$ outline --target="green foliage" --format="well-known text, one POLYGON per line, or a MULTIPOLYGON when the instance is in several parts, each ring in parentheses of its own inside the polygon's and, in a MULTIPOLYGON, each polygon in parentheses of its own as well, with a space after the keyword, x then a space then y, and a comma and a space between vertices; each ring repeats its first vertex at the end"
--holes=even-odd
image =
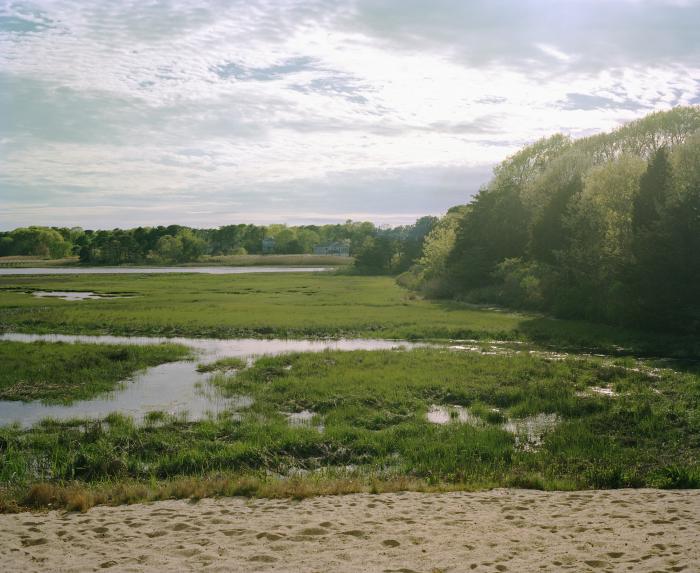
MULTIPOLYGON (((614 352, 622 346, 636 352, 681 356, 700 356, 700 341, 698 337, 652 333, 579 321, 554 319, 541 316, 490 310, 459 302, 426 300, 400 288, 392 278, 307 273, 214 275, 185 274, 141 275, 136 274, 40 276, 0 276, 0 329, 4 331, 167 336, 190 336, 220 338, 245 337, 360 337, 410 339, 515 339, 562 346, 595 348, 614 352), (76 302, 29 296, 28 291, 90 290, 100 293, 129 293, 129 298, 109 298, 76 302)), ((547 275, 543 274, 543 289, 549 289, 547 275)), ((531 272, 543 272, 536 265, 531 272)))
POLYGON ((498 264, 493 275, 500 283, 497 301, 514 305, 518 307, 537 310, 543 308, 544 298, 544 287, 546 268, 536 262, 526 262, 519 258, 510 258, 498 264))
POLYGON ((668 154, 668 150, 664 147, 655 153, 650 161, 647 169, 640 179, 639 189, 634 198, 633 205, 633 227, 636 233, 650 230, 659 220, 667 199, 671 196, 672 177, 671 166, 668 154))
POLYGON ((535 259, 543 262, 552 264, 557 262, 561 255, 569 246, 569 234, 566 225, 566 218, 572 205, 581 194, 583 185, 580 177, 576 175, 571 180, 558 187, 555 193, 550 196, 548 202, 531 226, 530 252, 535 259))
POLYGON ((205 251, 206 245, 204 240, 196 235, 191 229, 181 228, 175 236, 169 235, 164 235, 159 238, 154 251, 149 254, 149 257, 157 262, 174 263, 179 263, 198 260, 205 251))
POLYGON ((699 422, 696 409, 700 397, 697 373, 666 370, 652 376, 634 362, 575 356, 555 361, 525 352, 496 356, 432 349, 408 351, 330 352, 261 358, 252 367, 232 376, 216 375, 212 381, 226 393, 251 395, 254 405, 237 413, 194 422, 160 413, 152 414, 141 425, 115 414, 102 421, 43 422, 30 429, 0 427, 0 482, 22 489, 37 480, 91 484, 136 480, 136 484, 188 476, 204 479, 228 473, 250 477, 271 474, 287 476, 300 470, 316 471, 318 476, 368 476, 379 481, 406 478, 467 488, 503 485, 548 489, 565 483, 574 488, 607 487, 698 487, 699 422), (473 422, 462 422, 455 418, 442 425, 430 423, 425 414, 434 404, 462 406, 474 415, 473 422), (553 422, 534 432, 508 430, 507 420, 513 424, 545 412, 553 422), (308 424, 290 425, 285 413, 307 410, 316 413, 308 424), (608 398, 587 389, 606 384, 619 394, 608 398))
POLYGON ((386 237, 367 237, 355 253, 355 263, 356 267, 361 273, 373 275, 390 274, 392 259, 396 249, 390 238, 386 237))
POLYGON ((415 224, 388 228, 378 228, 370 222, 356 222, 349 220, 342 224, 291 226, 275 224, 266 227, 244 224, 223 226, 217 229, 193 229, 177 225, 94 231, 90 230, 40 227, 20 228, 10 232, 0 233, 0 256, 28 256, 54 259, 78 254, 81 263, 93 265, 153 264, 181 264, 201 261, 206 256, 208 260, 230 256, 261 253, 263 238, 274 238, 274 253, 278 255, 311 254, 316 246, 339 242, 349 246, 351 253, 362 251, 368 264, 359 266, 358 270, 372 274, 400 273, 408 269, 421 254, 425 237, 437 221, 436 217, 427 216, 417 220, 415 224), (372 248, 379 250, 371 256, 366 252, 372 248))
POLYGON ((362 274, 372 275, 401 273, 409 269, 422 253, 426 239, 437 222, 437 217, 423 217, 414 224, 385 229, 379 229, 371 235, 365 237, 358 247, 354 247, 355 265, 356 271, 362 274))
MULTIPOLYGON (((700 302, 692 291, 700 281, 697 252, 700 223, 697 208, 700 168, 700 107, 695 106, 656 113, 609 133, 574 141, 558 136, 536 142, 496 167, 492 182, 476 196, 455 230, 456 238, 447 257, 429 241, 420 264, 435 271, 421 277, 418 288, 429 294, 448 294, 479 302, 489 301, 516 307, 541 309, 563 317, 581 318, 630 326, 699 333, 700 302)), ((441 244, 449 244, 449 234, 441 244)))
POLYGON ((458 228, 455 243, 447 261, 448 275, 455 286, 460 284, 460 289, 477 287, 487 283, 494 269, 494 261, 523 256, 527 242, 527 229, 522 222, 528 218, 521 198, 519 188, 513 184, 496 183, 494 187, 481 190, 463 217, 458 228))
POLYGON ((460 220, 466 215, 468 208, 464 206, 450 208, 445 216, 436 223, 425 238, 421 256, 417 262, 417 267, 411 271, 415 278, 414 288, 423 282, 423 289, 429 294, 436 296, 442 296, 446 294, 446 282, 443 278, 446 274, 448 267, 448 260, 456 241, 460 220))
POLYGON ((244 369, 246 366, 246 362, 241 359, 233 357, 226 358, 220 359, 210 363, 202 363, 197 365, 197 372, 203 373, 216 372, 226 372, 244 369))
POLYGON ((71 232, 64 228, 65 236, 61 233, 59 229, 43 227, 29 227, 27 228, 18 228, 8 233, 0 233, 0 256, 15 256, 24 255, 41 257, 49 259, 59 259, 70 255, 72 244, 70 240, 71 232))

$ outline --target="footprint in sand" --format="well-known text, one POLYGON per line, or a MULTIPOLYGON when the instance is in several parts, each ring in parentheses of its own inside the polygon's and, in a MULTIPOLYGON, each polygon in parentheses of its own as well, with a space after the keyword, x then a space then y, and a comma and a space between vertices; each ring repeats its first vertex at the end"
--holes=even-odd
POLYGON ((400 546, 400 542, 397 541, 393 539, 382 540, 382 545, 386 547, 392 548, 400 546))
POLYGON ((299 532, 299 535, 306 536, 318 536, 325 535, 329 532, 326 529, 318 527, 311 527, 303 529, 299 532))
POLYGON ((368 535, 365 531, 361 530, 348 530, 346 531, 342 531, 337 534, 342 535, 347 535, 359 538, 366 538, 369 536, 368 535))
POLYGON ((281 539, 285 536, 281 535, 267 532, 261 532, 256 535, 257 540, 258 539, 265 539, 269 541, 277 541, 281 539))
POLYGON ((277 561, 277 558, 272 556, 266 555, 256 555, 249 558, 249 561, 254 562, 272 563, 277 561))
POLYGON ((230 529, 228 530, 221 530, 221 533, 228 537, 245 535, 243 534, 249 533, 249 531, 245 529, 230 529))
POLYGON ((22 546, 27 547, 35 546, 40 545, 47 544, 49 539, 45 538, 35 538, 33 539, 29 538, 27 539, 23 539, 21 542, 22 546))

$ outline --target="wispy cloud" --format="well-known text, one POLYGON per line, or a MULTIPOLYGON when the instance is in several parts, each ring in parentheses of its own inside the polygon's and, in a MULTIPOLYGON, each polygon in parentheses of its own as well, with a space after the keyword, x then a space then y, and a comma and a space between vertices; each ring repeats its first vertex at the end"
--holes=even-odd
POLYGON ((93 225, 97 219, 110 226, 154 222, 204 223, 204 212, 216 223, 269 219, 337 218, 341 211, 407 220, 417 213, 437 213, 470 197, 487 178, 489 168, 524 143, 558 130, 577 135, 610 128, 655 109, 697 102, 700 95, 700 3, 695 1, 502 0, 477 2, 454 0, 251 0, 196 2, 175 0, 161 2, 77 0, 11 1, 0 2, 0 226, 9 227, 32 222, 93 225))

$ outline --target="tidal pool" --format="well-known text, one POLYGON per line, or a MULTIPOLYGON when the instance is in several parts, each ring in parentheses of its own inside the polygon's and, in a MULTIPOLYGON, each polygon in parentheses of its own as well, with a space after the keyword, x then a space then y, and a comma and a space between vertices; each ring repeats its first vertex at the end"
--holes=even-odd
MULTIPOLYGON (((535 451, 542 446, 545 435, 556 427, 561 420, 557 414, 549 414, 541 413, 534 416, 517 419, 508 419, 498 426, 505 431, 515 435, 515 448, 527 451, 535 451)), ((443 425, 450 423, 459 423, 468 424, 475 427, 486 427, 486 422, 471 412, 465 407, 458 405, 437 405, 433 404, 426 414, 426 418, 431 423, 443 425)))
POLYGON ((187 414, 188 419, 196 420, 225 411, 239 410, 252 405, 249 397, 226 397, 208 382, 212 373, 197 373, 197 363, 216 361, 221 358, 236 357, 248 361, 264 355, 275 355, 293 352, 317 352, 325 350, 375 350, 418 347, 424 344, 390 340, 358 339, 316 340, 263 339, 208 339, 152 337, 100 336, 79 335, 0 333, 0 340, 27 342, 39 341, 73 343, 149 345, 163 343, 183 344, 196 352, 195 360, 163 364, 138 373, 130 380, 124 381, 119 389, 89 400, 77 401, 69 405, 51 405, 40 402, 0 401, 0 425, 15 423, 28 427, 45 418, 64 420, 74 418, 86 418, 99 419, 116 412, 130 416, 139 421, 150 411, 162 411, 173 414, 187 414))
POLYGON ((322 272, 336 269, 332 267, 296 267, 274 266, 247 266, 237 267, 215 266, 205 267, 200 267, 50 267, 38 268, 32 267, 0 268, 0 275, 62 275, 85 274, 157 274, 180 273, 218 274, 278 273, 307 272, 322 272))
POLYGON ((324 425, 320 423, 316 425, 312 424, 319 414, 308 410, 304 410, 300 412, 284 413, 287 419, 288 424, 293 427, 301 427, 314 428, 321 433, 325 430, 324 425))
POLYGON ((431 406, 426 415, 427 420, 432 423, 443 425, 452 422, 465 423, 474 426, 481 426, 485 424, 479 417, 474 415, 465 407, 458 405, 434 405, 431 406))
POLYGON ((124 298, 133 298, 132 296, 112 295, 102 295, 89 291, 35 291, 31 294, 38 298, 42 298, 51 297, 69 301, 75 301, 99 299, 124 298))
POLYGON ((515 435, 515 444, 516 448, 526 451, 535 451, 542 446, 545 435, 554 429, 561 420, 557 414, 553 413, 548 414, 544 413, 539 414, 525 418, 509 420, 501 427, 506 431, 515 435))

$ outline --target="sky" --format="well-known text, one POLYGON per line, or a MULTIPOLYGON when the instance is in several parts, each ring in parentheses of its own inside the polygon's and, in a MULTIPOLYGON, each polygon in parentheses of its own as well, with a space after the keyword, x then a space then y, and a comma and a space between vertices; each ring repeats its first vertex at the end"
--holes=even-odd
POLYGON ((241 222, 303 224, 366 220, 385 225, 406 224, 423 215, 444 213, 450 206, 466 203, 490 177, 493 166, 528 143, 558 131, 576 137, 606 131, 656 110, 700 103, 700 0, 239 0, 198 2, 194 0, 49 0, 35 2, 0 0, 0 230, 29 225, 80 226, 92 229, 176 223, 206 228, 241 222))

